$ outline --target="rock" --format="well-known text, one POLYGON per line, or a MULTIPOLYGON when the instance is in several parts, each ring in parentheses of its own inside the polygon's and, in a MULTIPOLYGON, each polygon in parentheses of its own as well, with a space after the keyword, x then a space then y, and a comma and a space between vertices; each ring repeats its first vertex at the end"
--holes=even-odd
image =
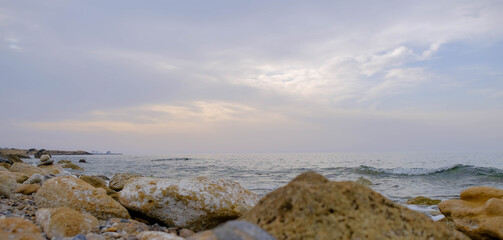
POLYGON ((54 163, 54 160, 48 160, 43 162, 37 163, 37 165, 38 167, 46 165, 50 165, 54 163))
POLYGON ((245 221, 230 221, 212 230, 208 231, 201 232, 192 236, 187 239, 189 240, 274 240, 276 239, 256 225, 245 221))
POLYGON ((427 216, 394 203, 366 186, 353 182, 332 182, 315 172, 307 172, 298 176, 287 185, 276 190, 262 198, 255 207, 243 215, 240 219, 257 224, 270 234, 278 239, 469 239, 461 233, 450 229, 442 225, 436 224, 427 216))
POLYGON ((107 226, 113 227, 115 228, 117 232, 121 232, 126 233, 132 235, 136 235, 140 233, 140 232, 147 231, 149 230, 149 226, 144 223, 143 223, 130 219, 111 218, 107 220, 106 225, 107 226))
POLYGON ((0 175, 0 196, 2 196, 8 198, 15 198, 15 195, 13 194, 13 190, 16 189, 18 183, 16 181, 12 176, 6 175, 0 175))
POLYGON ((118 173, 114 175, 110 181, 109 186, 112 189, 116 191, 118 191, 122 190, 126 182, 130 179, 138 177, 142 177, 142 175, 129 173, 118 173))
POLYGON ((5 163, 9 165, 13 164, 13 162, 7 158, 5 158, 1 156, 0 157, 0 163, 3 163, 1 164, 5 163))
POLYGON ((44 176, 39 174, 34 174, 25 181, 24 180, 23 184, 38 184, 42 185, 43 182, 55 176, 56 175, 50 174, 44 176))
POLYGON ((78 178, 88 183, 94 187, 97 188, 106 188, 107 186, 107 182, 104 180, 98 177, 83 175, 82 175, 78 178))
POLYGON ((208 229, 228 220, 237 218, 253 207, 258 200, 257 195, 243 188, 237 183, 233 181, 207 178, 208 177, 199 177, 191 179, 175 180, 143 177, 133 179, 127 182, 123 190, 119 194, 119 201, 128 208, 142 213, 149 217, 162 221, 165 225, 184 228, 188 228, 197 231, 208 229))
POLYGON ((42 169, 28 164, 15 162, 17 163, 12 164, 12 165, 9 170, 12 172, 20 172, 30 176, 37 173, 43 175, 45 175, 49 173, 47 172, 42 169))
POLYGON ((45 233, 46 233, 48 238, 59 237, 72 237, 78 234, 85 234, 90 232, 94 228, 99 228, 99 222, 96 218, 89 214, 79 212, 73 209, 65 207, 61 207, 59 208, 41 208, 36 211, 36 223, 40 225, 45 233))
POLYGON ((84 171, 84 169, 77 165, 67 160, 62 160, 58 162, 63 168, 69 168, 75 170, 84 171))
POLYGON ((137 235, 138 239, 141 240, 185 240, 182 238, 178 237, 178 236, 163 232, 157 231, 144 231, 137 235))
POLYGON ((93 177, 97 177, 102 179, 106 181, 110 181, 110 180, 107 176, 103 175, 93 175, 93 177))
POLYGON ((79 162, 83 163, 87 163, 85 159, 80 159, 79 162))
POLYGON ((0 176, 6 176, 13 177, 18 183, 22 183, 28 179, 29 177, 29 176, 23 173, 17 172, 4 171, 0 171, 0 176))
POLYGON ((0 166, 0 171, 10 171, 8 169, 3 166, 0 166))
POLYGON ((374 184, 369 180, 362 177, 360 177, 355 181, 355 182, 363 185, 370 186, 374 184))
POLYGON ((29 195, 38 191, 40 187, 40 185, 38 184, 19 184, 15 190, 14 192, 16 193, 20 193, 24 195, 29 195))
POLYGON ((9 218, 0 218, 0 239, 11 240, 42 240, 46 239, 42 236, 41 230, 34 224, 27 220, 20 218, 14 217, 9 218))
POLYGON ((61 160, 57 162, 59 163, 57 164, 73 163, 69 160, 61 160))
POLYGON ((409 199, 406 203, 406 204, 419 205, 436 205, 441 202, 441 200, 433 199, 428 198, 423 196, 418 196, 418 197, 411 199, 409 199))
MULTIPOLYGON (((43 165, 38 167, 40 168, 47 172, 51 174, 60 174, 66 172, 62 167, 60 164, 52 164, 48 165, 43 165)), ((50 161, 52 161, 51 159, 50 161)))
POLYGON ((42 162, 45 162, 50 160, 51 158, 51 156, 47 154, 43 154, 45 155, 40 156, 39 160, 42 162))
POLYGON ((105 190, 100 188, 95 188, 82 180, 69 176, 52 178, 44 182, 44 183, 35 196, 35 201, 39 207, 45 208, 68 207, 83 212, 88 213, 99 219, 105 220, 113 217, 126 218, 130 218, 129 214, 126 209, 117 202, 107 195, 105 190))
POLYGON ((42 149, 40 150, 34 154, 35 159, 36 158, 40 158, 42 155, 46 154, 46 150, 44 149, 42 149))
POLYGON ((3 162, 0 161, 0 166, 5 167, 3 168, 9 169, 11 165, 11 163, 3 162))
POLYGON ((186 228, 179 230, 179 236, 183 238, 187 238, 195 234, 194 231, 193 231, 189 229, 184 229, 186 228))
POLYGON ((460 194, 460 199, 455 199, 443 201, 438 204, 439 210, 445 215, 448 220, 453 222, 456 228, 469 236, 473 239, 503 239, 503 190, 489 187, 482 186, 480 187, 472 187, 465 190, 460 194))

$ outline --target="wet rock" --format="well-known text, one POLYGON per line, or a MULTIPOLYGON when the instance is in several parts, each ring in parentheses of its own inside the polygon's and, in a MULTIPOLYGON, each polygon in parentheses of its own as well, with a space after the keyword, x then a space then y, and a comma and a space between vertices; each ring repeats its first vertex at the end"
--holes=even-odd
POLYGON ((11 240, 43 240, 45 239, 42 234, 41 230, 34 224, 27 220, 21 218, 13 217, 11 218, 0 218, 0 239, 11 240))
POLYGON ((116 191, 119 191, 123 189, 124 185, 128 180, 133 178, 142 177, 142 176, 138 174, 126 173, 118 173, 114 175, 110 181, 109 186, 112 189, 116 191))
MULTIPOLYGON (((274 240, 276 239, 256 225, 245 221, 230 221, 214 229, 196 234, 188 238, 188 240, 274 240)), ((301 237, 297 239, 302 239, 301 237)))
POLYGON ((137 235, 138 239, 141 240, 183 240, 183 238, 178 237, 178 236, 163 232, 157 231, 146 231, 137 235))
POLYGON ((112 217, 125 218, 130 218, 129 214, 126 209, 117 202, 107 195, 105 190, 100 188, 95 188, 82 180, 69 176, 64 177, 58 177, 52 178, 44 182, 44 183, 35 196, 35 201, 39 207, 49 208, 62 207, 68 207, 79 211, 88 213, 96 217, 96 218, 105 220, 112 217))
POLYGON ((409 204, 416 205, 436 205, 441 202, 441 200, 433 199, 428 198, 423 196, 419 196, 412 199, 410 199, 405 203, 409 204))
POLYGON ((12 176, 6 175, 0 175, 0 196, 2 196, 8 198, 13 198, 16 196, 13 194, 13 190, 16 189, 18 183, 16 181, 12 176))
POLYGON ((86 163, 88 162, 84 159, 80 159, 79 162, 82 163, 86 163))
POLYGON ((469 236, 473 239, 503 239, 503 189, 482 186, 480 187, 472 187, 465 190, 460 194, 460 199, 455 199, 443 201, 438 204, 439 210, 445 215, 448 220, 453 222, 456 228, 469 236))
POLYGON ((9 170, 12 172, 20 172, 29 176, 33 176, 32 175, 37 173, 43 175, 45 175, 49 173, 45 171, 44 170, 34 166, 28 164, 15 162, 17 163, 12 164, 12 165, 9 170))
POLYGON ((128 208, 142 213, 150 217, 158 220, 169 226, 193 229, 197 231, 208 229, 228 220, 237 218, 253 207, 258 200, 258 196, 242 187, 237 183, 233 181, 200 177, 191 179, 179 180, 174 180, 142 177, 133 179, 127 182, 123 190, 119 194, 119 201, 128 208))
POLYGON ((89 214, 79 212, 75 210, 65 207, 59 208, 46 208, 38 209, 36 213, 36 221, 42 228, 47 235, 48 238, 59 237, 72 237, 78 234, 85 234, 91 232, 92 228, 96 228, 99 226, 99 222, 96 218, 89 214))
POLYGON ((84 171, 84 169, 68 160, 62 160, 58 162, 63 168, 67 168, 75 170, 84 171))
POLYGON ((45 155, 41 155, 39 159, 41 162, 46 162, 51 160, 51 156, 47 154, 43 154, 45 155))
POLYGON ((40 185, 38 184, 19 184, 15 190, 14 192, 16 193, 20 193, 25 195, 29 195, 38 191, 40 187, 40 185))
POLYGON ((46 165, 50 165, 54 163, 54 160, 48 160, 46 161, 37 163, 37 165, 38 167, 46 165))
POLYGON ((277 239, 469 239, 461 233, 436 224, 427 216, 394 203, 366 186, 352 182, 333 182, 314 172, 307 172, 298 176, 287 185, 278 189, 262 198, 254 208, 243 215, 240 219, 250 222, 255 223, 277 239))

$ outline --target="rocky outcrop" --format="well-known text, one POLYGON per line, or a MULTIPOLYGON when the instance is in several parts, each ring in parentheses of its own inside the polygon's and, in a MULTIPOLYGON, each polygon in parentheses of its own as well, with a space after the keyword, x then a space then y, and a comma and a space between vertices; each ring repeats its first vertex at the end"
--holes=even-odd
POLYGON ((118 173, 114 175, 110 181, 109 186, 112 189, 116 191, 118 191, 122 190, 125 184, 128 180, 133 178, 142 177, 142 175, 129 173, 118 173))
POLYGON ((293 179, 289 184, 276 190, 262 198, 254 208, 243 215, 240 219, 254 223, 278 239, 469 239, 458 231, 449 229, 442 225, 434 223, 431 219, 424 215, 394 203, 366 186, 352 182, 331 182, 324 177, 313 172, 306 172, 293 179))
POLYGON ((59 208, 46 208, 38 209, 36 213, 36 222, 41 226, 43 230, 47 235, 48 238, 59 237, 72 237, 78 234, 85 234, 91 232, 92 229, 99 227, 99 222, 96 218, 91 215, 79 212, 75 210, 65 207, 59 208))
POLYGON ((83 212, 88 213, 96 217, 96 218, 105 220, 112 217, 125 218, 130 218, 129 214, 126 209, 117 202, 107 195, 105 189, 96 188, 81 180, 70 176, 65 177, 57 177, 46 180, 35 196, 35 201, 39 207, 45 208, 68 207, 83 212))
POLYGON ((43 240, 45 239, 42 235, 41 231, 36 225, 31 222, 27 220, 21 218, 13 217, 11 218, 0 218, 0 239, 11 240, 43 240))
POLYGON ((12 172, 20 172, 29 176, 33 175, 39 173, 37 174, 45 175, 49 173, 40 168, 24 163, 19 163, 17 162, 13 164, 12 165, 9 170, 12 172))
POLYGON ((452 221, 457 229, 465 233, 473 239, 503 239, 503 189, 482 186, 480 187, 472 187, 465 190, 460 194, 460 199, 446 200, 438 204, 439 210, 451 221, 452 221))
POLYGON ((208 231, 204 231, 192 236, 187 239, 189 240, 274 240, 276 239, 256 225, 245 221, 230 221, 214 229, 208 231))
POLYGON ((167 225, 191 229, 197 231, 208 229, 228 220, 237 218, 250 209, 259 200, 257 195, 243 188, 237 183, 232 181, 200 177, 191 179, 179 180, 174 180, 142 177, 130 180, 119 194, 119 201, 128 208, 142 213, 150 217, 163 222, 167 225))

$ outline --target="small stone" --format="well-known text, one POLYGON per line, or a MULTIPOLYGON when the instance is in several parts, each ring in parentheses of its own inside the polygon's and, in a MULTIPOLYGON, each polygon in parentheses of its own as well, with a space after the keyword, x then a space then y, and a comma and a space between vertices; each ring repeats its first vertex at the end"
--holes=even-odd
POLYGON ((43 154, 45 155, 40 156, 39 160, 42 162, 50 161, 51 157, 51 156, 47 154, 43 154))
POLYGON ((80 159, 79 162, 83 163, 87 163, 85 159, 80 159))
POLYGON ((184 229, 186 228, 182 229, 179 232, 179 236, 183 238, 187 238, 195 234, 194 231, 193 231, 189 229, 184 229))
POLYGON ((106 229, 105 232, 117 232, 117 228, 115 227, 110 227, 106 229))

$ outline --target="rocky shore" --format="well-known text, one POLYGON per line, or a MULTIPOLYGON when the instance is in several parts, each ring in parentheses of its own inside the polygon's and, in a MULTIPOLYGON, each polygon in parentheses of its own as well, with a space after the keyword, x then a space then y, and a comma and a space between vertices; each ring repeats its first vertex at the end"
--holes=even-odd
MULTIPOLYGON (((363 184, 355 182, 333 182, 314 172, 303 173, 284 186, 261 198, 232 181, 205 177, 175 180, 146 177, 129 173, 117 173, 110 180, 105 176, 90 176, 76 163, 69 161, 54 162, 49 155, 41 155, 37 166, 19 162, 4 161, 0 163, 0 239, 55 239, 96 240, 125 239, 129 240, 160 239, 310 239, 503 239, 503 190, 486 187, 469 188, 461 193, 459 200, 448 200, 439 203, 439 209, 447 218, 436 222, 425 215, 392 202, 363 184), (81 170, 69 172, 64 168, 81 170)), ((435 204, 439 202, 419 198, 414 200, 420 204, 435 204)))

